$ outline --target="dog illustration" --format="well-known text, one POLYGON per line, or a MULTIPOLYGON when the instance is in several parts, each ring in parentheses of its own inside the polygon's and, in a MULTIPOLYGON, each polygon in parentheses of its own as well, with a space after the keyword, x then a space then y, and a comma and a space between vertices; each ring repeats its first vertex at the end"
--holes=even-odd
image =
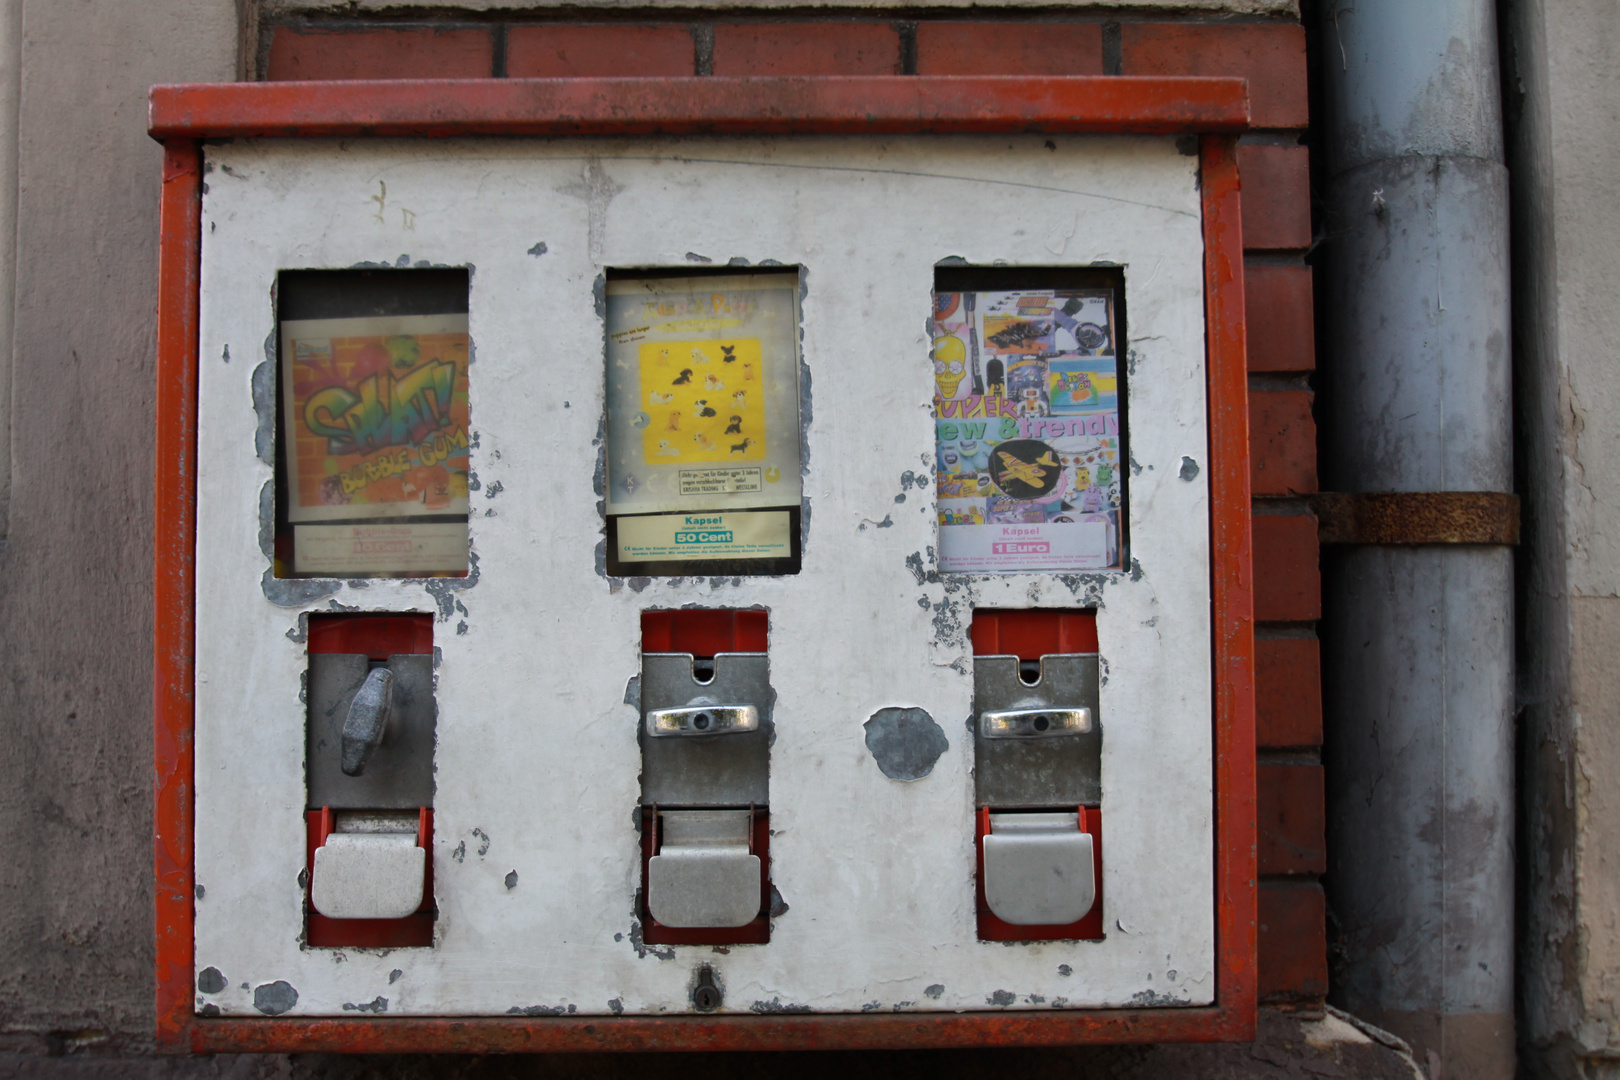
POLYGON ((679 456, 680 452, 677 448, 673 447, 668 440, 659 440, 657 454, 660 456, 679 456))
POLYGON ((679 411, 671 411, 668 415, 666 427, 666 431, 680 431, 679 422, 681 414, 679 411))
POLYGON ((705 388, 711 391, 724 390, 724 384, 712 373, 707 373, 705 379, 705 388))
POLYGON ((735 455, 746 453, 754 441, 750 438, 745 438, 740 444, 730 444, 730 454, 735 455))
POLYGON ((741 416, 734 415, 729 418, 730 422, 725 430, 724 434, 741 434, 741 416))
POLYGON ((735 346, 729 346, 721 345, 722 357, 723 362, 728 364, 733 363, 736 359, 734 354, 735 346))
POLYGON ((694 437, 694 442, 702 449, 706 451, 714 451, 717 447, 703 432, 698 432, 694 437))
POLYGON ((716 410, 709 406, 706 400, 699 399, 695 402, 696 410, 696 415, 701 418, 707 418, 717 416, 716 410))
POLYGON ((676 386, 689 385, 693 374, 691 369, 687 368, 682 370, 678 376, 673 380, 671 385, 676 386))
POLYGON ((738 409, 747 409, 746 390, 740 390, 734 393, 733 398, 735 405, 738 409))
POLYGON ((667 404, 673 400, 674 395, 670 393, 660 393, 652 390, 649 394, 650 403, 655 405, 662 404, 667 404))

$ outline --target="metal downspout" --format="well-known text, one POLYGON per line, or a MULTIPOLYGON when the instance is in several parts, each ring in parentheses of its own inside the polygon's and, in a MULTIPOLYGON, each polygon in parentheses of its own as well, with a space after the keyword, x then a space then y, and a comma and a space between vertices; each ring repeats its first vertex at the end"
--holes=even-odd
MULTIPOLYGON (((1514 1072, 1513 1003, 1514 961, 1513 568, 1510 547, 1481 544, 1382 545, 1324 549, 1324 674, 1330 861, 1327 882, 1333 936, 1332 999, 1408 1039, 1433 1077, 1511 1077, 1514 1072)), ((1507 173, 1504 166, 1494 5, 1487 0, 1325 0, 1317 6, 1321 105, 1317 187, 1324 197, 1326 238, 1316 261, 1322 323, 1323 487, 1338 492, 1505 492, 1512 491, 1507 173)))

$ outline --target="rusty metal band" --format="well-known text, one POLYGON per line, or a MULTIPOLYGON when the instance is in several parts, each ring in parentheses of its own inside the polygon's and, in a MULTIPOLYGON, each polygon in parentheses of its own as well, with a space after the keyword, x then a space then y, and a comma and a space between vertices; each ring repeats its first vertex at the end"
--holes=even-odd
POLYGON ((1520 500, 1515 494, 1498 492, 1395 492, 1387 493, 1320 493, 1311 497, 1311 506, 1319 520, 1319 541, 1325 545, 1425 545, 1440 544, 1517 545, 1520 537, 1520 500))

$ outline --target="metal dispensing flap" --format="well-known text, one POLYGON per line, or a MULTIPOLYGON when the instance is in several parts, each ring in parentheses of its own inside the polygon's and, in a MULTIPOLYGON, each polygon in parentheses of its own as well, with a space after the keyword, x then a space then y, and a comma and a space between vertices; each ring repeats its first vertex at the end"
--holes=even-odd
POLYGON ((315 850, 311 882, 311 905, 322 915, 336 919, 397 919, 413 914, 422 904, 427 852, 418 845, 414 822, 409 823, 410 831, 375 831, 374 821, 361 824, 367 831, 329 833, 324 844, 315 850))
POLYGON ((648 861, 648 910, 661 925, 678 928, 701 928, 735 927, 746 925, 760 913, 762 899, 760 859, 749 852, 752 812, 745 810, 715 811, 666 811, 659 814, 662 843, 660 852, 648 861))
POLYGON ((975 768, 976 804, 1000 808, 1031 808, 1098 804, 1101 800, 1100 768, 1102 735, 1099 708, 1099 659, 1095 653, 1049 654, 1040 658, 1040 678, 1032 685, 1021 680, 1019 658, 1011 655, 974 656, 975 768))
POLYGON ((1083 918, 1095 902, 1095 885, 1092 836, 1078 830, 1078 813, 1043 813, 997 814, 989 814, 990 833, 982 837, 986 902, 995 916, 1012 925, 1065 925, 1083 918))

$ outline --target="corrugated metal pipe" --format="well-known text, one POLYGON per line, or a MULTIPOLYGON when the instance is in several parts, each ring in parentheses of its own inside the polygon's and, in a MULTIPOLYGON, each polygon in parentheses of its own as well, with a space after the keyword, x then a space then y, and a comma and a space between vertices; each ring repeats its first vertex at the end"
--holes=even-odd
MULTIPOLYGON (((1514 1074, 1513 997, 1514 975, 1513 560, 1500 535, 1438 537, 1422 528, 1405 537, 1398 529, 1324 548, 1325 762, 1328 776, 1331 996, 1337 1004, 1408 1039, 1433 1077, 1509 1078, 1514 1074)), ((1491 0, 1321 0, 1314 11, 1321 96, 1315 181, 1324 205, 1322 242, 1316 253, 1323 362, 1320 377, 1324 488, 1341 493, 1450 493, 1453 501, 1512 491, 1508 177, 1504 167, 1495 14, 1491 0)))

